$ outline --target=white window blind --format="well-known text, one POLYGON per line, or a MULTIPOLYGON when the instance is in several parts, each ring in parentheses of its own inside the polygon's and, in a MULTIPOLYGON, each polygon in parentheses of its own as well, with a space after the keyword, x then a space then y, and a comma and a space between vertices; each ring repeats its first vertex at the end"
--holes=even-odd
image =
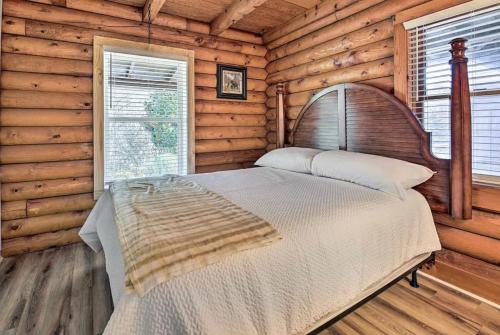
POLYGON ((408 31, 409 54, 408 65, 408 87, 410 107, 418 117, 426 130, 432 132, 432 148, 435 155, 444 158, 450 158, 450 96, 451 92, 450 41, 456 37, 467 38, 467 52, 472 113, 473 157, 473 174, 500 177, 500 6, 493 6, 436 22, 415 27, 408 31))
POLYGON ((104 56, 104 183, 122 179, 156 176, 167 174, 187 174, 188 154, 188 86, 187 61, 105 51, 104 56))

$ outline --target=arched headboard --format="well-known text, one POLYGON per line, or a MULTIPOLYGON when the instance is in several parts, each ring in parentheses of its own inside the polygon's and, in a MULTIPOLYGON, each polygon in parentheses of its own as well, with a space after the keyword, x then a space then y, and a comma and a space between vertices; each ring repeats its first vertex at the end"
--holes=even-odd
POLYGON ((349 83, 332 86, 317 93, 302 109, 288 138, 290 146, 318 148, 326 150, 337 149, 379 155, 408 161, 426 166, 437 172, 435 176, 417 188, 428 200, 433 210, 439 212, 448 212, 449 206, 449 194, 450 160, 437 158, 432 155, 430 147, 430 134, 424 131, 419 122, 411 111, 395 97, 377 88, 362 84, 349 83))
MULTIPOLYGON (((288 137, 290 145, 326 149, 337 149, 385 156, 408 161, 426 166, 437 172, 431 179, 415 188, 426 197, 433 211, 441 213, 449 213, 453 218, 468 219, 472 218, 472 155, 471 114, 465 39, 458 38, 451 41, 451 97, 450 109, 451 141, 450 145, 451 159, 439 159, 432 155, 431 148, 431 136, 422 127, 419 121, 409 108, 395 97, 377 88, 362 84, 348 83, 328 87, 314 95, 301 111, 288 137)), ((276 113, 277 147, 285 146, 284 107, 284 85, 280 83, 277 86, 277 109, 276 113)))

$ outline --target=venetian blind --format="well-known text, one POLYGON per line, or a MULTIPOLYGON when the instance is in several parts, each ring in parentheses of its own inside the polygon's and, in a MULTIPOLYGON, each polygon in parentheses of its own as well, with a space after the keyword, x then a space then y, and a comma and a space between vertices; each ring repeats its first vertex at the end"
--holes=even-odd
POLYGON ((410 100, 410 107, 415 113, 426 130, 432 133, 432 148, 435 155, 444 158, 450 158, 450 94, 451 90, 450 41, 456 37, 467 38, 467 51, 472 113, 473 157, 473 173, 479 175, 500 176, 500 6, 493 6, 436 22, 415 27, 408 31, 408 76, 408 89, 410 100))
POLYGON ((156 176, 167 174, 187 174, 188 122, 188 110, 187 61, 104 51, 104 183, 122 179, 156 176))

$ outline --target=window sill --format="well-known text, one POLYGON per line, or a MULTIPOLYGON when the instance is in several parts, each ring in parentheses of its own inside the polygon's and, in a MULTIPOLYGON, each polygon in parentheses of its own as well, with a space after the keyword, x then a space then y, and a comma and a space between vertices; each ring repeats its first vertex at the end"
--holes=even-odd
POLYGON ((493 186, 500 187, 500 176, 485 175, 479 174, 473 174, 473 184, 483 185, 488 186, 493 186))

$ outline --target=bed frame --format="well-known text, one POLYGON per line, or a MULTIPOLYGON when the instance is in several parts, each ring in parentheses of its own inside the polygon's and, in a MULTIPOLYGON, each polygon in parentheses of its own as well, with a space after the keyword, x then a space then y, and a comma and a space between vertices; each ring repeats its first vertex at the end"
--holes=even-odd
MULTIPOLYGON (((281 83, 277 85, 276 122, 276 147, 293 146, 326 149, 337 149, 396 158, 426 166, 437 172, 432 178, 415 188, 423 194, 434 212, 448 214, 453 218, 470 219, 472 215, 472 190, 471 115, 465 39, 456 39, 451 42, 451 54, 452 82, 450 112, 451 116, 451 159, 441 159, 434 156, 431 150, 431 134, 425 131, 415 114, 404 104, 395 97, 377 88, 363 84, 347 83, 325 88, 313 96, 300 112, 291 131, 285 135, 284 95, 286 87, 281 83)), ((315 334, 321 331, 411 273, 412 277, 410 284, 418 288, 416 273, 417 269, 435 258, 433 254, 418 264, 411 265, 387 284, 383 285, 368 296, 356 301, 322 325, 308 334, 315 334)))
MULTIPOLYGON (((391 276, 390 275, 372 288, 360 294, 357 299, 338 311, 331 314, 322 319, 316 324, 311 327, 312 330, 306 332, 304 335, 314 335, 318 334, 360 307, 386 290, 398 282, 402 279, 408 277, 411 273, 411 278, 408 280, 411 287, 418 288, 419 286, 417 280, 417 269, 421 268, 425 266, 429 267, 435 262, 435 254, 431 253, 430 255, 417 258, 417 265, 415 265, 415 261, 410 261, 406 263, 397 271, 391 276)), ((304 334, 296 334, 300 335, 304 334)))

